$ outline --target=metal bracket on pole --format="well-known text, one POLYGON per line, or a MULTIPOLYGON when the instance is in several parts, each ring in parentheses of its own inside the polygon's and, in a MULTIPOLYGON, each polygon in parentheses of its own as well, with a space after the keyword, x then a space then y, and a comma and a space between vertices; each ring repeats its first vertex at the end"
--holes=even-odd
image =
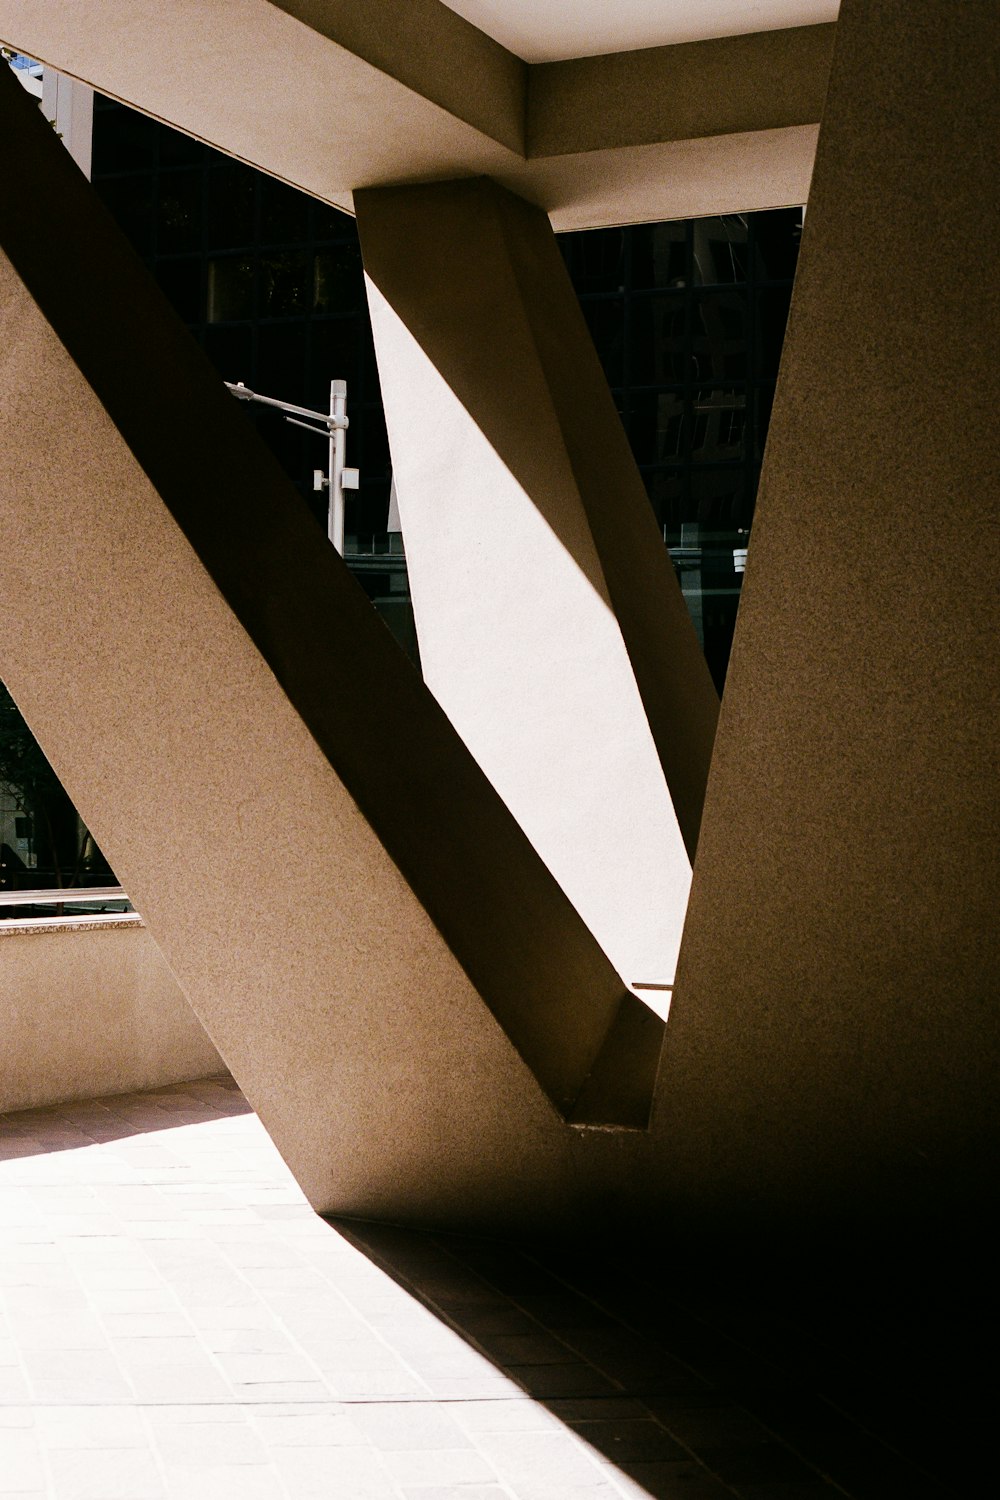
POLYGON ((359 489, 359 470, 345 467, 346 431, 350 423, 346 413, 346 380, 333 380, 331 384, 329 413, 323 413, 255 393, 241 383, 224 382, 228 390, 238 399, 261 404, 280 410, 287 421, 328 440, 329 448, 328 471, 325 477, 321 470, 314 470, 314 491, 328 490, 328 537, 340 555, 344 553, 345 489, 359 489))

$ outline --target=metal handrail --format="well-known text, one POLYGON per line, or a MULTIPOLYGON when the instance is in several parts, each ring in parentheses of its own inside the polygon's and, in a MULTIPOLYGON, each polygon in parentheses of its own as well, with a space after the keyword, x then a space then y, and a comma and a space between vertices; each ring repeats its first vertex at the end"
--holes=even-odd
POLYGON ((119 886, 114 887, 70 888, 54 888, 46 890, 30 890, 20 891, 0 890, 0 907, 99 902, 111 900, 129 900, 126 892, 119 886))

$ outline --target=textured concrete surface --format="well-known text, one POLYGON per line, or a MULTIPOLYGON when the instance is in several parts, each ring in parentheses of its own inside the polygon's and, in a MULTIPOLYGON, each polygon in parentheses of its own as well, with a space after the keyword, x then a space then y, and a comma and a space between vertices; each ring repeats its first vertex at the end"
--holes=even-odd
POLYGON ((766 468, 652 1132, 565 1129, 509 1038, 543 1064, 556 1038, 555 1094, 614 1029, 615 985, 452 733, 284 493, 269 464, 104 229, 73 239, 89 212, 82 190, 6 129, 4 233, 60 331, 58 339, 16 277, 4 276, 3 453, 31 452, 31 470, 7 460, 0 602, 13 612, 0 634, 30 718, 230 1064, 317 1204, 431 1224, 571 1224, 596 1236, 638 1226, 728 1257, 827 1266, 848 1252, 924 1283, 941 1277, 939 1255, 990 1254, 987 1219, 995 1204, 995 812, 992 505, 997 472, 993 191, 997 98, 985 60, 996 39, 994 4, 845 4, 766 468), (276 844, 302 875, 277 898, 260 853, 276 844), (203 843, 221 855, 197 876, 162 855, 203 843), (21 598, 31 595, 48 625, 46 641, 19 632, 21 598), (486 1017, 469 973, 504 1027, 486 1017), (72 503, 39 507, 37 490, 72 503))
POLYGON ((424 677, 454 726, 625 980, 672 985, 717 714, 717 696, 547 216, 484 179, 355 195, 376 347, 424 677))
POLYGON ((61 923, 0 924, 0 1112, 199 1078, 223 1065, 150 935, 137 917, 110 922, 78 920, 61 923))
POLYGON ((785 130, 815 124, 821 115, 828 80, 835 24, 790 27, 774 31, 536 65, 529 71, 527 153, 530 157, 548 157, 673 140, 785 130))
POLYGON ((684 1140, 675 1162, 677 1198, 711 1220, 741 1211, 761 1225, 825 1223, 831 1246, 853 1220, 896 1226, 899 1243, 960 1241, 988 1223, 996 1197, 996 1070, 1000 1048, 996 937, 997 825, 996 494, 1000 478, 994 213, 1000 102, 987 58, 999 39, 995 4, 844 3, 720 724, 666 1049, 661 1129, 684 1140))
MULTIPOLYGON (((0 296, 7 338, 0 353, 5 500, 2 512, 3 677, 228 1065, 262 1114, 316 1205, 361 1213, 394 1204, 397 1215, 553 1211, 552 1171, 570 1192, 575 1162, 597 1157, 612 1173, 622 1143, 561 1126, 594 1067, 605 1076, 587 1102, 613 1100, 616 1056, 639 1053, 648 1103, 661 1038, 657 1026, 635 1038, 616 1018, 642 1011, 262 445, 19 87, 0 73, 9 109, 1 233, 33 291, 7 261, 0 262, 0 296), (50 623, 46 636, 16 628, 27 593, 50 623), (38 488, 68 503, 39 507, 38 488)), ((632 1074, 621 1070, 625 1124, 637 1124, 632 1074)))
POLYGON ((803 28, 820 40, 777 32, 687 46, 645 49, 627 58, 589 61, 580 73, 530 67, 436 0, 217 0, 209 7, 197 0, 134 0, 125 8, 104 0, 79 0, 70 8, 41 0, 0 0, 0 40, 350 212, 354 188, 488 174, 547 210, 559 230, 805 202, 823 93, 823 53, 828 26, 803 28), (708 77, 715 84, 708 108, 690 109, 708 77), (618 105, 625 94, 631 101, 628 121, 618 105))
MULTIPOLYGON (((644 1265, 633 1249, 612 1260, 590 1256, 587 1244, 511 1246, 474 1238, 428 1235, 315 1217, 262 1127, 228 1079, 0 1117, 0 1493, 38 1500, 530 1500, 930 1500, 989 1493, 972 1461, 981 1409, 962 1340, 938 1338, 929 1303, 886 1335, 852 1289, 841 1303, 829 1285, 777 1301, 760 1285, 694 1287, 644 1265)), ((948 1306, 958 1325, 967 1313, 957 1297, 948 1306)))

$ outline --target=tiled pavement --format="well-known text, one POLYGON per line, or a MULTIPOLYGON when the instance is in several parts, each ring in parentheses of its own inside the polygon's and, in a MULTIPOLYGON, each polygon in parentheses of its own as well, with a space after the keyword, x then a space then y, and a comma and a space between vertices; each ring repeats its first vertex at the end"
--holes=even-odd
POLYGON ((347 1500, 704 1500, 913 1500, 986 1494, 960 1475, 956 1445, 937 1399, 945 1382, 914 1396, 911 1350, 863 1339, 864 1358, 843 1356, 821 1330, 752 1302, 668 1298, 654 1280, 579 1253, 516 1249, 481 1240, 325 1221, 314 1216, 265 1133, 229 1079, 214 1079, 158 1091, 20 1113, 0 1118, 0 1500, 45 1496, 63 1500, 289 1500, 311 1495, 347 1500))

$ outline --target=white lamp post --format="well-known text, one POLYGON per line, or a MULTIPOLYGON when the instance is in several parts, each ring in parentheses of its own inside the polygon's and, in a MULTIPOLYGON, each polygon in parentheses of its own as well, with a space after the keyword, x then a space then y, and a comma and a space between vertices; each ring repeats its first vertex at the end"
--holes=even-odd
POLYGON ((323 413, 254 393, 241 382, 234 384, 225 381, 226 388, 238 399, 265 405, 283 412, 287 421, 327 439, 329 447, 328 470, 326 477, 320 470, 314 470, 314 487, 315 491, 328 490, 328 537, 340 556, 344 553, 345 491, 359 489, 359 469, 345 467, 346 432, 349 422, 346 412, 346 380, 332 380, 330 386, 330 413, 323 413))

